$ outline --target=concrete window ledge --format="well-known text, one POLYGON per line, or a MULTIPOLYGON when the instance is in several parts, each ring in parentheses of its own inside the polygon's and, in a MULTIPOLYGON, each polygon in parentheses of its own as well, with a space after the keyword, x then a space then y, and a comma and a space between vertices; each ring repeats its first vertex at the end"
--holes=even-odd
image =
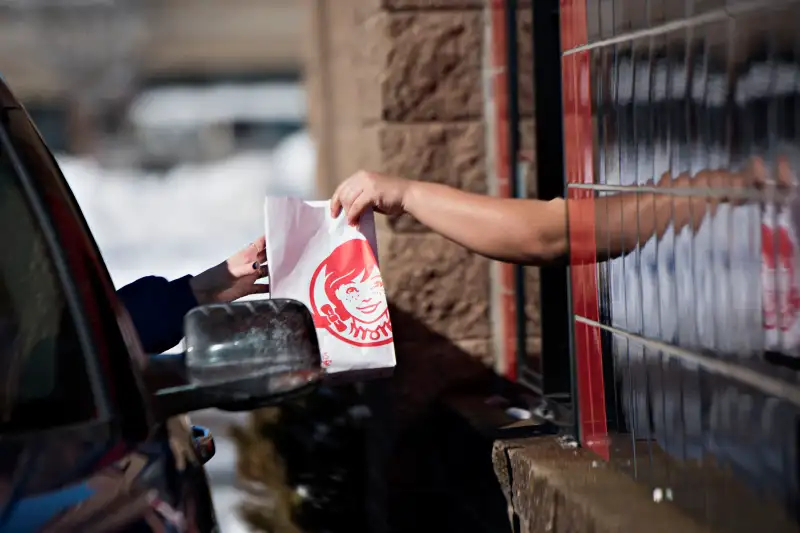
POLYGON ((543 436, 537 438, 514 440, 499 440, 494 443, 492 457, 494 468, 507 502, 514 533, 637 533, 646 531, 650 533, 692 533, 709 531, 669 503, 654 503, 652 492, 623 473, 614 470, 587 450, 564 448, 554 436, 543 436))

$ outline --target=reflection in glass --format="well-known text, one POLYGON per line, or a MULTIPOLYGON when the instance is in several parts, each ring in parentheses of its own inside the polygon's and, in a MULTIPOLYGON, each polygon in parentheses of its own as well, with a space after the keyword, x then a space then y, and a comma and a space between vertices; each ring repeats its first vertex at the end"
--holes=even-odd
POLYGON ((798 473, 798 417, 800 406, 800 203, 795 188, 800 159, 800 37, 795 26, 800 17, 800 2, 743 10, 711 22, 624 36, 633 29, 664 22, 724 8, 724 0, 676 2, 642 1, 637 12, 629 1, 589 0, 592 31, 603 39, 618 38, 591 48, 596 182, 593 200, 571 200, 570 213, 579 213, 582 201, 594 201, 595 225, 581 229, 570 216, 573 263, 597 262, 603 340, 607 409, 614 461, 651 486, 671 486, 678 504, 727 531, 796 531, 796 504, 800 496, 798 473), (586 249, 580 235, 591 234, 592 250, 586 249))

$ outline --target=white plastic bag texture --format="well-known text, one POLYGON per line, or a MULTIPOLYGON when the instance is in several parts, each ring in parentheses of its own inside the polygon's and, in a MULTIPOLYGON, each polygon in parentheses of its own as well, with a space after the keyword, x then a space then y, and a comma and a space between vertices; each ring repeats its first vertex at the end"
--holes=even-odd
POLYGON ((362 215, 358 228, 348 225, 343 215, 332 219, 328 201, 306 201, 296 198, 267 196, 265 203, 266 238, 271 297, 295 299, 304 303, 313 314, 319 341, 323 366, 328 373, 336 373, 394 368, 395 361, 392 329, 384 287, 378 264, 374 217, 371 210, 362 215))

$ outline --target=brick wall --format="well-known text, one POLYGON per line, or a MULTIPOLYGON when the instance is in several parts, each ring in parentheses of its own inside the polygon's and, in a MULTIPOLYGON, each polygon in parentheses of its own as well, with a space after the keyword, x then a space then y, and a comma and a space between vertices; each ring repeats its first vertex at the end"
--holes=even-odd
MULTIPOLYGON (((361 168, 447 184, 478 193, 487 193, 492 173, 487 162, 487 141, 483 86, 484 66, 483 61, 485 0, 306 0, 306 80, 309 91, 310 127, 318 146, 318 179, 321 195, 327 197, 340 181, 361 168)), ((490 320, 489 262, 469 253, 431 233, 408 216, 379 221, 379 246, 389 298, 398 310, 408 313, 415 322, 488 365, 493 362, 492 331, 490 320)), ((532 69, 529 8, 521 8, 519 17, 520 43, 520 110, 522 115, 523 150, 533 151, 532 69)), ((529 328, 532 350, 538 350, 538 271, 529 268, 527 284, 529 328)), ((404 328, 399 322, 395 329, 399 351, 423 341, 417 328, 404 328)), ((536 194, 533 178, 529 190, 536 194)))
MULTIPOLYGON (((310 0, 309 36, 318 40, 310 44, 307 76, 310 98, 310 124, 319 147, 320 190, 326 197, 342 179, 362 168, 444 183, 481 193, 487 191, 482 79, 483 2, 472 0, 430 2, 418 0, 310 0)), ((486 362, 491 361, 488 262, 431 233, 408 216, 379 221, 379 249, 388 295, 395 310, 394 320, 400 372, 409 365, 402 360, 424 353, 425 365, 439 365, 432 353, 457 350, 486 362)), ((439 377, 449 373, 440 367, 439 377)))
MULTIPOLYGON (((342 179, 362 168, 447 183, 477 192, 487 191, 481 69, 483 25, 481 2, 471 1, 305 0, 308 14, 306 79, 309 96, 309 122, 318 146, 318 171, 321 194, 327 197, 342 179)), ((367 391, 375 417, 368 439, 371 530, 428 531, 436 526, 431 521, 414 523, 432 505, 443 505, 442 486, 434 479, 428 416, 433 403, 446 390, 461 383, 491 376, 482 361, 490 361, 489 278, 488 262, 431 233, 406 216, 390 220, 378 220, 380 258, 393 318, 398 366, 389 383, 371 382, 367 391)))
MULTIPOLYGON (((361 168, 447 184, 478 193, 487 193, 492 178, 484 96, 484 64, 485 0, 305 0, 306 80, 308 90, 310 128, 318 147, 318 181, 321 196, 328 197, 340 181, 361 168)), ((372 449, 384 462, 382 479, 393 528, 421 532, 435 526, 407 524, 409 508, 442 502, 435 495, 444 489, 432 478, 432 443, 425 428, 431 421, 432 407, 450 390, 492 382, 494 357, 489 262, 430 232, 407 215, 389 219, 378 217, 379 253, 393 318, 398 365, 390 383, 370 383, 380 426, 372 436, 383 443, 372 449)), ((520 66, 523 149, 533 149, 530 15, 522 8, 519 26, 523 32, 520 66)), ((530 269, 528 279, 530 349, 538 351, 538 271, 530 269)))

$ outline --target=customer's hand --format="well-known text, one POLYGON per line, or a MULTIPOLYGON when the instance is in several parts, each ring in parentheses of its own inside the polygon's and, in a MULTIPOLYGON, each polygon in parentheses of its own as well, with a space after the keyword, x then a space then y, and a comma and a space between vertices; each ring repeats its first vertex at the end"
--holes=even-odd
POLYGON ((199 304, 220 303, 230 302, 245 296, 258 293, 265 293, 269 291, 269 286, 265 284, 255 284, 257 280, 267 276, 267 267, 262 264, 266 262, 266 248, 265 237, 262 236, 223 262, 193 277, 190 282, 192 290, 199 304))
POLYGON ((355 225, 363 212, 369 207, 380 213, 388 215, 398 215, 404 213, 409 187, 413 182, 402 178, 386 176, 376 173, 364 171, 359 171, 351 176, 341 183, 334 193, 331 200, 331 213, 333 217, 338 217, 343 208, 349 224, 355 225))

